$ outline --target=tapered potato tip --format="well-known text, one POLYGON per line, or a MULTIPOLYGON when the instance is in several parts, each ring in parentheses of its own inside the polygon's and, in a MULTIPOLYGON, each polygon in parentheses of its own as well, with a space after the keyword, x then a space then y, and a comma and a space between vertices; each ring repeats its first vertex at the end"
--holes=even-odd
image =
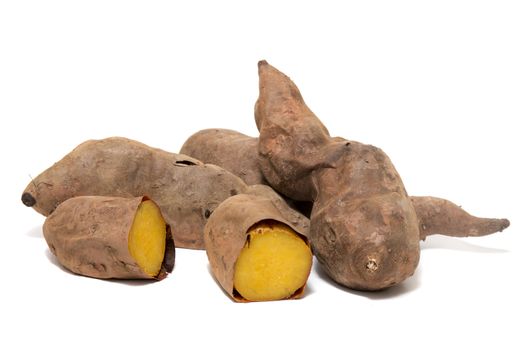
POLYGON ((478 237, 500 232, 510 226, 510 222, 508 219, 486 218, 482 218, 473 216, 459 206, 445 199, 427 196, 425 197, 411 197, 419 221, 420 233, 420 237, 423 241, 427 236, 434 234, 439 234, 457 237, 478 237))
POLYGON ((510 222, 509 220, 505 218, 506 219, 500 219, 501 222, 500 227, 500 231, 501 231, 509 227, 510 226, 510 222))
POLYGON ((269 93, 279 92, 284 93, 286 97, 291 97, 295 98, 300 97, 300 93, 297 87, 289 77, 270 64, 266 60, 258 61, 259 84, 260 88, 264 88, 268 87, 272 89, 269 93))
POLYGON ((22 202, 25 206, 30 207, 34 206, 36 204, 36 200, 35 199, 30 193, 26 192, 25 191, 21 197, 22 202))

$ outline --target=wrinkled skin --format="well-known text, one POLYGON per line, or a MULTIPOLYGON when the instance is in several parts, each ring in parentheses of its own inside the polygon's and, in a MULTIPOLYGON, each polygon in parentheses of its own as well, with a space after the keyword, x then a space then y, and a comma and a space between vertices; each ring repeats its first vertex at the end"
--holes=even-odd
MULTIPOLYGON (((185 142, 180 150, 180 154, 191 156, 205 163, 214 164, 232 173, 240 178, 249 185, 266 185, 267 183, 259 167, 257 152, 258 146, 258 139, 253 137, 248 136, 236 131, 225 129, 204 129, 190 136, 185 142)), ((298 201, 285 198, 289 205, 300 212, 305 216, 309 217, 311 213, 312 205, 311 201, 298 201)))
POLYGON ((373 290, 382 289, 398 283, 412 275, 419 261, 419 231, 415 211, 397 172, 386 155, 375 147, 342 140, 334 142, 324 126, 305 104, 298 89, 290 79, 263 61, 259 63, 260 93, 255 109, 255 119, 260 132, 259 143, 259 165, 268 182, 291 198, 314 201, 311 219, 310 237, 314 253, 329 276, 339 283, 354 289, 373 290))
MULTIPOLYGON (((257 223, 267 220, 275 221, 287 225, 308 243, 307 234, 309 227, 309 220, 305 217, 289 208, 284 200, 269 187, 261 185, 251 186, 246 194, 240 194, 229 198, 219 205, 210 218, 205 226, 204 239, 206 250, 212 273, 227 294, 235 301, 247 302, 235 290, 234 283, 235 264, 240 253, 246 242, 249 229, 257 223)), ((293 299, 301 297, 304 292, 304 285, 289 298, 293 299)))
MULTIPOLYGON (((314 201, 311 217, 311 227, 309 235, 315 255, 328 275, 337 282, 350 288, 362 290, 380 290, 401 282, 414 273, 419 260, 419 239, 431 233, 436 233, 439 226, 452 218, 461 216, 453 205, 442 205, 450 202, 429 197, 426 203, 417 197, 412 199, 407 195, 402 180, 388 157, 378 148, 339 138, 332 138, 322 123, 305 104, 298 89, 290 79, 265 61, 260 61, 259 66, 259 97, 255 106, 255 121, 260 132, 258 149, 260 170, 271 186, 293 199, 314 201), (455 216, 440 215, 431 209, 433 202, 448 208, 455 216), (422 234, 420 230, 427 220, 435 222, 432 229, 422 234)), ((509 224, 506 219, 496 220, 493 225, 487 225, 489 229, 471 231, 486 234, 504 229, 509 224)), ((480 219, 471 221, 473 225, 480 224, 480 219)))
POLYGON ((209 216, 222 201, 231 196, 245 191, 247 187, 243 181, 229 172, 215 165, 204 164, 193 158, 160 150, 129 139, 113 137, 107 139, 86 141, 31 181, 22 194, 22 202, 45 216, 50 215, 59 204, 70 198, 80 196, 115 196, 128 198, 142 196, 147 196, 157 203, 167 223, 171 226, 176 246, 181 248, 204 249, 203 230, 209 216))
POLYGON ((151 276, 144 272, 130 253, 128 245, 129 233, 139 205, 145 198, 141 197, 129 198, 94 196, 81 196, 66 200, 62 203, 46 218, 43 228, 43 233, 50 250, 62 266, 77 274, 104 279, 116 278, 121 279, 164 279, 174 268, 175 249, 169 227, 166 228, 166 243, 164 260, 158 276, 151 276))
POLYGON ((361 290, 379 290, 398 283, 412 275, 416 268, 419 260, 419 234, 417 216, 400 178, 387 156, 378 148, 353 142, 347 142, 347 150, 334 168, 319 169, 315 172, 318 194, 312 211, 310 235, 314 252, 330 277, 342 285, 361 290), (340 185, 345 183, 353 184, 344 190, 340 185))
MULTIPOLYGON (((189 137, 180 153, 194 156, 204 162, 217 165, 242 178, 250 173, 250 184, 265 184, 264 176, 257 161, 258 149, 258 138, 251 137, 232 130, 222 129, 204 129, 189 137), (242 152, 236 153, 232 159, 232 154, 224 151, 233 148, 242 149, 242 152), (197 151, 198 145, 206 149, 197 151)), ((428 235, 439 234, 457 237, 469 237, 482 236, 503 230, 509 225, 508 220, 502 219, 480 218, 472 216, 459 206, 445 199, 428 196, 411 196, 410 198, 416 211, 420 228, 420 239, 424 240, 428 235)), ((309 204, 308 217, 311 210, 312 202, 300 202, 294 201, 294 205, 300 204, 309 204)), ((332 142, 347 142, 346 140, 338 137, 332 137, 332 142)))

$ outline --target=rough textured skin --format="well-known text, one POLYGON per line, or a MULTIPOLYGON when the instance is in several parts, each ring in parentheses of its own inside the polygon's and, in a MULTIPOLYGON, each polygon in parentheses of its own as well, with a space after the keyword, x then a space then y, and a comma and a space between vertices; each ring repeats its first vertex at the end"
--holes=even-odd
POLYGON ((46 218, 43 228, 44 237, 51 251, 57 258, 61 265, 73 272, 81 275, 105 279, 113 278, 126 279, 164 279, 174 266, 175 250, 169 226, 167 226, 165 257, 159 274, 155 277, 150 276, 142 270, 130 254, 128 248, 128 236, 139 204, 143 201, 145 197, 129 198, 86 196, 82 196, 69 199, 61 204, 46 218))
POLYGON ((244 192, 247 186, 242 180, 229 172, 215 165, 206 164, 187 156, 166 152, 129 139, 114 137, 101 140, 93 140, 82 143, 61 160, 32 180, 25 189, 22 198, 23 203, 46 216, 50 215, 59 204, 72 197, 89 195, 129 197, 148 196, 159 205, 163 216, 172 229, 176 246, 183 248, 204 249, 202 233, 208 217, 223 200, 233 195, 244 192))
POLYGON ((509 219, 500 219, 480 218, 471 215, 455 204, 445 199, 433 197, 417 197, 413 196, 411 199, 417 214, 419 222, 420 239, 424 240, 428 236, 434 234, 440 234, 459 237, 474 237, 487 235, 495 232, 502 231, 510 225, 509 219))
MULTIPOLYGON (((258 138, 248 136, 236 131, 225 129, 206 129, 193 134, 184 144, 179 153, 188 155, 206 163, 214 164, 238 176, 249 185, 262 184, 267 184, 263 174, 260 169, 258 159, 258 138)), ((284 198, 289 205, 300 212, 305 216, 310 217, 312 206, 312 201, 301 201, 284 198)))
POLYGON ((317 195, 316 185, 312 173, 317 169, 334 166, 334 162, 340 157, 345 148, 345 142, 333 143, 327 130, 321 122, 305 104, 297 87, 289 78, 262 60, 259 64, 259 86, 260 94, 255 106, 255 121, 260 132, 258 148, 260 168, 268 183, 279 192, 295 200, 308 201, 313 201, 317 195))
POLYGON ((182 147, 180 153, 196 158, 205 163, 214 164, 219 166, 231 172, 239 177, 248 185, 259 184, 267 184, 263 176, 259 169, 258 161, 256 154, 258 139, 243 134, 232 130, 222 129, 205 129, 194 134, 188 138, 182 147), (247 156, 254 155, 254 157, 247 156))
MULTIPOLYGON (((205 227, 204 240, 207 254, 211 269, 216 279, 228 295, 235 301, 246 301, 234 289, 233 285, 236 260, 245 244, 248 230, 254 225, 265 220, 274 220, 287 225, 307 241, 306 234, 308 230, 308 219, 301 215, 294 212, 292 216, 288 217, 289 211, 280 211, 280 206, 287 206, 282 198, 278 204, 278 195, 272 195, 270 199, 259 191, 259 195, 242 194, 231 197, 226 200, 214 211, 205 227)), ((291 299, 299 298, 304 293, 304 286, 292 295, 291 299)))
POLYGON ((288 202, 270 187, 265 185, 252 185, 247 188, 245 194, 268 199, 272 204, 274 208, 278 210, 282 217, 292 224, 292 228, 304 235, 308 236, 310 226, 310 222, 308 218, 294 208, 291 207, 288 202))
POLYGON ((397 172, 386 155, 378 148, 353 142, 347 142, 348 150, 334 168, 319 169, 314 174, 319 191, 312 210, 310 239, 317 258, 330 277, 339 283, 355 289, 366 290, 379 290, 398 283, 412 275, 419 261, 419 234, 417 217, 397 172))
MULTIPOLYGON (((498 219, 478 218, 471 215, 455 204, 445 199, 430 196, 420 197, 410 196, 416 212, 419 223, 420 239, 424 240, 428 235, 439 234, 458 237, 481 236, 501 231, 510 225, 509 221, 505 219, 498 219)), ((258 152, 258 138, 251 137, 232 130, 222 129, 209 129, 198 132, 186 142, 194 147, 198 144, 211 146, 204 154, 187 154, 193 156, 204 156, 198 160, 212 162, 241 177, 245 174, 251 174, 251 184, 258 183, 265 183, 264 177, 256 160, 258 152), (230 149, 242 149, 243 151, 235 154, 235 161, 231 161, 229 153, 224 151, 230 149), (216 147, 211 145, 221 145, 216 147)), ((311 202, 305 202, 291 201, 292 206, 309 218, 311 211, 311 202)), ((331 137, 332 142, 346 142, 346 140, 339 137, 331 137)))
MULTIPOLYGON (((293 199, 314 201, 309 238, 316 256, 328 275, 337 282, 350 288, 364 290, 379 290, 399 283, 413 274, 418 263, 420 251, 419 247, 420 229, 428 221, 428 227, 443 229, 446 225, 433 225, 435 216, 430 209, 418 206, 419 220, 412 201, 406 192, 401 179, 387 155, 376 147, 338 138, 332 138, 324 126, 305 104, 297 87, 288 77, 263 60, 259 64, 259 98, 255 106, 255 119, 260 132, 258 149, 260 168, 270 185, 293 199)), ((495 230, 501 230, 505 225, 496 226, 488 226, 495 230)), ((455 230, 443 230, 449 233, 455 230)))
POLYGON ((309 238, 316 256, 328 275, 338 283, 355 289, 368 290, 379 290, 400 282, 412 275, 419 261, 419 240, 418 223, 414 209, 397 172, 386 155, 379 148, 343 140, 333 140, 324 126, 305 104, 297 87, 289 78, 262 60, 259 64, 260 92, 255 108, 255 119, 260 132, 259 143, 259 165, 265 177, 271 185, 294 199, 314 201, 309 238))

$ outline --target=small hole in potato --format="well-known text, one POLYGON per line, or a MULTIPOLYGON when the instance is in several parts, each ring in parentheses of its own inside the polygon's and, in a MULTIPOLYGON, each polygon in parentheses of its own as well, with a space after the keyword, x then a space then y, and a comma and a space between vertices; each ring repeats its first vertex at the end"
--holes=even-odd
POLYGON ((191 161, 187 160, 180 160, 175 162, 175 165, 180 166, 192 166, 197 165, 197 164, 191 161))

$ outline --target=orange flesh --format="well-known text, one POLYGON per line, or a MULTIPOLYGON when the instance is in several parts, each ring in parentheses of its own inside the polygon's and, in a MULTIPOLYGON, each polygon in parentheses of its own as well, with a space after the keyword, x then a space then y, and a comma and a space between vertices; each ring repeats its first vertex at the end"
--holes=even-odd
POLYGON ((243 298, 252 301, 261 301, 285 299, 291 296, 299 289, 305 285, 312 266, 312 254, 309 247, 302 238, 286 225, 277 223, 273 224, 261 223, 251 229, 246 243, 235 264, 234 287, 243 298))
POLYGON ((155 277, 159 274, 165 254, 166 234, 166 224, 157 205, 152 200, 146 200, 139 205, 128 238, 128 248, 130 253, 142 270, 151 277, 155 277))

